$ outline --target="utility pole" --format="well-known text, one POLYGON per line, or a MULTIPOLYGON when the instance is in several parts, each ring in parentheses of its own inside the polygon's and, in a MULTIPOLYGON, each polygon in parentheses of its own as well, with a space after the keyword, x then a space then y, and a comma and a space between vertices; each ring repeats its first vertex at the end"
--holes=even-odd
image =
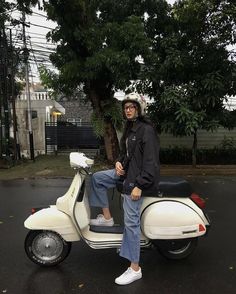
POLYGON ((3 75, 2 77, 3 69, 3 57, 2 59, 3 53, 3 40, 2 31, 0 27, 0 158, 2 157, 3 147, 3 141, 2 124, 2 102, 3 96, 2 85, 3 75))
POLYGON ((3 30, 4 50, 4 72, 3 90, 4 88, 3 94, 4 92, 3 99, 4 114, 5 138, 5 155, 8 156, 10 155, 10 133, 9 114, 9 108, 8 89, 8 47, 6 34, 5 30, 3 30))
POLYGON ((0 84, 1 107, 0 125, 1 131, 0 133, 1 137, 1 152, 0 156, 5 157, 10 155, 10 133, 9 128, 10 130, 9 121, 9 115, 8 94, 8 47, 6 34, 4 28, 0 31, 0 42, 1 56, 0 65, 1 69, 0 84))
POLYGON ((14 151, 14 159, 16 160, 21 159, 20 148, 18 132, 17 120, 15 104, 16 95, 15 94, 15 74, 14 55, 12 41, 12 31, 10 28, 10 50, 11 62, 10 69, 11 67, 10 78, 10 82, 11 88, 10 95, 12 106, 12 115, 13 131, 14 141, 13 145, 14 151))
POLYGON ((31 101, 30 93, 29 80, 29 76, 28 57, 28 51, 26 43, 25 26, 26 26, 25 21, 26 20, 25 16, 25 12, 23 9, 22 15, 23 35, 23 44, 24 56, 25 70, 26 90, 27 103, 28 121, 29 140, 30 152, 30 159, 33 160, 34 160, 34 144, 32 128, 32 120, 31 101))

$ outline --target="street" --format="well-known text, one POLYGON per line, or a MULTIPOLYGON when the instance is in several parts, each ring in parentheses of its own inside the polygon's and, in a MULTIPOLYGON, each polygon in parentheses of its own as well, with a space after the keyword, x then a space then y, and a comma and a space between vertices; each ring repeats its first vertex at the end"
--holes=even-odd
MULTIPOLYGON (((201 238, 195 251, 188 259, 180 261, 170 261, 165 259, 156 250, 148 250, 141 253, 141 265, 143 273, 142 279, 128 286, 119 286, 114 283, 114 279, 124 271, 128 265, 127 261, 119 257, 115 250, 94 250, 88 247, 83 241, 72 244, 72 249, 68 258, 57 267, 47 268, 42 268, 31 262, 27 257, 24 251, 24 239, 27 232, 23 225, 24 221, 30 213, 31 207, 44 206, 55 203, 57 197, 64 194, 70 183, 70 179, 47 179, 0 181, 0 236, 1 240, 0 251, 0 293, 15 294, 41 294, 98 293, 143 294, 147 293, 170 294, 231 294, 236 293, 236 215, 235 211, 236 203, 236 177, 222 177, 201 177, 189 178, 196 192, 206 199, 208 215, 213 223, 207 237, 201 238)), ((111 202, 112 211, 116 208, 114 216, 121 214, 118 200, 116 196, 111 202)))

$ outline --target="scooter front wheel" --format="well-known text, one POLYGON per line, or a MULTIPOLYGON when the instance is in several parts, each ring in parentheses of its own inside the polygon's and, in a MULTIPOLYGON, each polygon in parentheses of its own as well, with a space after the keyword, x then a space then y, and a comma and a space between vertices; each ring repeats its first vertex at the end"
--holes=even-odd
POLYGON ((71 243, 64 240, 58 233, 51 231, 44 230, 40 231, 29 231, 25 239, 25 243, 24 245, 26 253, 30 260, 39 265, 47 267, 56 265, 63 261, 68 255, 71 249, 71 243))
POLYGON ((168 240, 154 240, 153 242, 157 247, 160 253, 165 257, 169 259, 176 260, 178 260, 183 259, 187 257, 194 251, 196 247, 198 242, 198 238, 188 238, 188 239, 168 240))

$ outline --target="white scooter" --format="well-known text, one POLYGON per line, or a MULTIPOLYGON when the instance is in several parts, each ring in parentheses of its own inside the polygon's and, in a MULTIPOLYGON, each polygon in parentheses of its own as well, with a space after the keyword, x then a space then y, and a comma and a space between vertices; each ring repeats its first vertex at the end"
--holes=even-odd
MULTIPOLYGON (((30 260, 41 266, 51 266, 59 264, 70 254, 71 242, 83 240, 92 248, 96 249, 113 248, 119 249, 122 241, 123 228, 120 224, 109 227, 89 226, 90 214, 90 209, 86 190, 85 179, 90 169, 93 164, 93 160, 89 159, 82 153, 74 152, 70 154, 70 166, 76 169, 76 173, 69 189, 64 196, 58 198, 55 205, 45 208, 39 210, 35 209, 32 215, 27 218, 24 224, 26 228, 30 230, 27 235, 25 241, 25 251, 30 260)), ((171 259, 181 259, 191 255, 197 244, 198 237, 206 234, 210 225, 207 215, 203 212, 204 200, 197 195, 191 192, 191 188, 188 182, 181 178, 171 177, 167 177, 160 180, 160 189, 159 194, 154 197, 144 197, 143 203, 141 209, 141 248, 157 247, 164 256, 171 259)))

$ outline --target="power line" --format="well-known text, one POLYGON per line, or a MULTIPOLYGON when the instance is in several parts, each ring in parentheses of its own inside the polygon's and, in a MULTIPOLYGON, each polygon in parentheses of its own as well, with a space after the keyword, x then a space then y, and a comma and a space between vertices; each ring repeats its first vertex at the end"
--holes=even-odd
POLYGON ((6 16, 7 13, 11 13, 15 11, 19 12, 17 10, 17 8, 13 8, 13 9, 5 11, 6 12, 0 12, 0 15, 4 15, 5 14, 6 16))
POLYGON ((33 22, 30 22, 26 24, 32 25, 37 27, 46 28, 44 29, 49 29, 53 30, 54 28, 44 26, 32 23, 33 22))
MULTIPOLYGON (((57 46, 55 44, 44 42, 46 43, 41 42, 33 41, 33 44, 43 44, 51 46, 55 46, 53 47, 57 46)), ((30 39, 31 39, 31 38, 30 37, 30 39)))
MULTIPOLYGON (((33 53, 34 61, 35 61, 38 72, 39 74, 39 69, 38 65, 34 52, 33 53)), ((30 45, 32 50, 33 50, 31 40, 30 41, 30 45)))
MULTIPOLYGON (((25 43, 29 45, 32 44, 34 45, 34 49, 33 47, 32 49, 40 51, 40 48, 41 49, 45 49, 46 50, 41 50, 42 51, 43 52, 52 53, 56 52, 56 48, 54 47, 55 48, 51 47, 46 47, 46 45, 51 45, 46 43, 45 44, 44 42, 45 46, 41 46, 37 44, 43 44, 41 43, 31 42, 30 40, 27 42, 25 43)), ((18 45, 23 45, 23 41, 19 40, 16 40, 15 44, 18 45)))
POLYGON ((38 12, 34 12, 31 14, 37 15, 42 17, 47 18, 47 16, 39 13, 38 12))
MULTIPOLYGON (((39 69, 39 64, 45 66, 49 68, 55 69, 50 60, 49 55, 55 52, 57 45, 52 43, 46 42, 46 34, 34 32, 29 32, 27 28, 27 34, 24 35, 22 32, 22 28, 19 29, 19 24, 16 26, 9 25, 9 27, 12 27, 14 39, 14 46, 18 46, 19 50, 23 50, 24 46, 29 46, 29 49, 25 48, 26 51, 28 51, 28 60, 30 72, 35 72, 38 77, 39 69), (41 42, 38 40, 45 40, 45 42, 41 42), (25 36, 23 41, 23 35, 25 36)), ((54 29, 47 26, 39 25, 35 23, 27 22, 21 20, 23 19, 19 17, 19 21, 24 27, 26 30, 26 26, 30 25, 42 28, 49 29, 54 29)), ((36 13, 34 13, 40 17, 46 17, 37 13, 36 13)), ((19 56, 22 62, 23 60, 23 56, 22 54, 19 56)), ((28 16, 27 19, 28 21, 28 16)))
POLYGON ((31 39, 40 39, 44 40, 46 39, 42 37, 30 36, 31 39))
MULTIPOLYGON (((38 33, 34 32, 30 32, 30 36, 32 34, 33 35, 44 36, 45 38, 45 34, 38 33)), ((17 29, 13 27, 12 30, 17 30, 17 29)), ((7 25, 5 26, 11 27, 13 26, 7 25)), ((28 33, 29 35, 29 32, 28 33)))

